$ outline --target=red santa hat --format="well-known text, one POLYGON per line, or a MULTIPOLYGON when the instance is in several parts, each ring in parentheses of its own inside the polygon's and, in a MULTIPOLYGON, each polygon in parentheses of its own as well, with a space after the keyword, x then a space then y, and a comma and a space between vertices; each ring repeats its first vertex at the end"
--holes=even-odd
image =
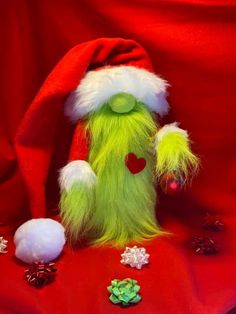
MULTIPOLYGON (((21 124, 16 137, 15 145, 20 167, 28 192, 32 217, 46 217, 45 188, 57 138, 57 129, 61 127, 59 122, 62 110, 72 121, 77 121, 69 157, 70 163, 62 169, 60 177, 61 189, 68 189, 73 182, 82 180, 91 183, 95 181, 95 175, 86 161, 89 149, 89 135, 85 133, 85 124, 83 119, 88 114, 96 110, 113 95, 123 92, 131 94, 144 103, 152 111, 162 115, 166 114, 168 110, 168 105, 165 99, 166 82, 154 73, 148 56, 144 49, 135 41, 118 38, 107 39, 103 38, 78 45, 70 50, 56 66, 46 80, 27 112, 21 124)), ((66 140, 71 142, 71 137, 66 140)))

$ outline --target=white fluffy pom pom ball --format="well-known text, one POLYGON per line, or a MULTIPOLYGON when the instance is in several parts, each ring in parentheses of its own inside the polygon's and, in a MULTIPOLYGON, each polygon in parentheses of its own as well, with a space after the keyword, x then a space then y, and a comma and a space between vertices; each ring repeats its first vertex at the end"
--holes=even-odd
POLYGON ((14 237, 14 242, 16 246, 16 250, 15 253, 16 257, 26 263, 31 264, 35 262, 42 262, 47 263, 57 258, 60 254, 63 249, 65 242, 65 231, 63 226, 58 222, 54 220, 47 218, 40 218, 38 219, 32 219, 26 222, 19 227, 16 231, 14 237))

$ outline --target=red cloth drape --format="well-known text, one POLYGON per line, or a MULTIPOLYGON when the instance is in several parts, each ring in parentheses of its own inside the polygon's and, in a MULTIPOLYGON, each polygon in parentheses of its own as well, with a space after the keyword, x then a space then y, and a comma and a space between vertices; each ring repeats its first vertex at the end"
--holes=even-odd
MULTIPOLYGON (((27 286, 22 279, 24 266, 15 261, 12 238, 9 234, 9 253, 0 256, 1 274, 0 297, 0 313, 119 313, 125 310, 108 303, 106 287, 111 279, 131 277, 138 280, 141 286, 142 303, 125 311, 132 313, 154 314, 158 313, 169 314, 175 313, 212 314, 224 313, 236 304, 236 244, 236 195, 236 157, 235 72, 235 32, 236 6, 234 0, 167 0, 125 1, 73 0, 41 1, 12 0, 0 2, 0 72, 0 225, 0 235, 13 229, 30 215, 27 196, 13 146, 16 131, 35 94, 50 71, 68 50, 79 43, 101 37, 121 37, 135 39, 146 49, 150 56, 156 72, 169 81, 169 100, 172 110, 167 120, 181 121, 181 126, 188 130, 194 143, 193 149, 202 157, 202 168, 191 188, 177 196, 167 197, 160 194, 158 216, 163 226, 174 233, 174 237, 167 239, 157 239, 146 246, 151 256, 151 265, 140 272, 119 265, 119 251, 109 248, 84 248, 73 252, 67 248, 58 262, 58 275, 55 283, 39 291, 27 286), (186 243, 192 235, 203 235, 213 236, 219 244, 220 254, 213 256, 195 256, 186 243), (204 231, 200 226, 206 211, 219 213, 227 227, 225 231, 216 234, 204 231)), ((56 197, 54 179, 49 175, 47 190, 49 214, 53 213, 56 197)))

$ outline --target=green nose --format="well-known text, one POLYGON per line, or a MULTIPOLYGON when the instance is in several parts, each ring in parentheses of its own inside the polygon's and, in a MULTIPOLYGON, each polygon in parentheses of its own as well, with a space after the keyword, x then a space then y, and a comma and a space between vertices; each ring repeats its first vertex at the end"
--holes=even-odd
POLYGON ((117 113, 127 113, 129 112, 135 107, 136 101, 135 97, 130 94, 126 93, 118 93, 111 97, 108 102, 109 105, 112 110, 113 111, 117 113))

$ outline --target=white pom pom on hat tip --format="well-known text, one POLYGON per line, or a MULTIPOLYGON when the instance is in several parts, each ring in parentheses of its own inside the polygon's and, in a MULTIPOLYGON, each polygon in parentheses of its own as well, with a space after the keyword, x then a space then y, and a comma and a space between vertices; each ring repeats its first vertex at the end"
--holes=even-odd
POLYGON ((66 241, 65 234, 65 230, 63 226, 58 222, 52 219, 48 218, 41 218, 37 219, 33 219, 29 220, 21 225, 16 231, 14 237, 14 241, 16 248, 15 252, 15 256, 22 261, 28 264, 31 264, 35 262, 40 262, 47 263, 52 261, 56 259, 61 253, 63 249, 64 245, 66 241))

